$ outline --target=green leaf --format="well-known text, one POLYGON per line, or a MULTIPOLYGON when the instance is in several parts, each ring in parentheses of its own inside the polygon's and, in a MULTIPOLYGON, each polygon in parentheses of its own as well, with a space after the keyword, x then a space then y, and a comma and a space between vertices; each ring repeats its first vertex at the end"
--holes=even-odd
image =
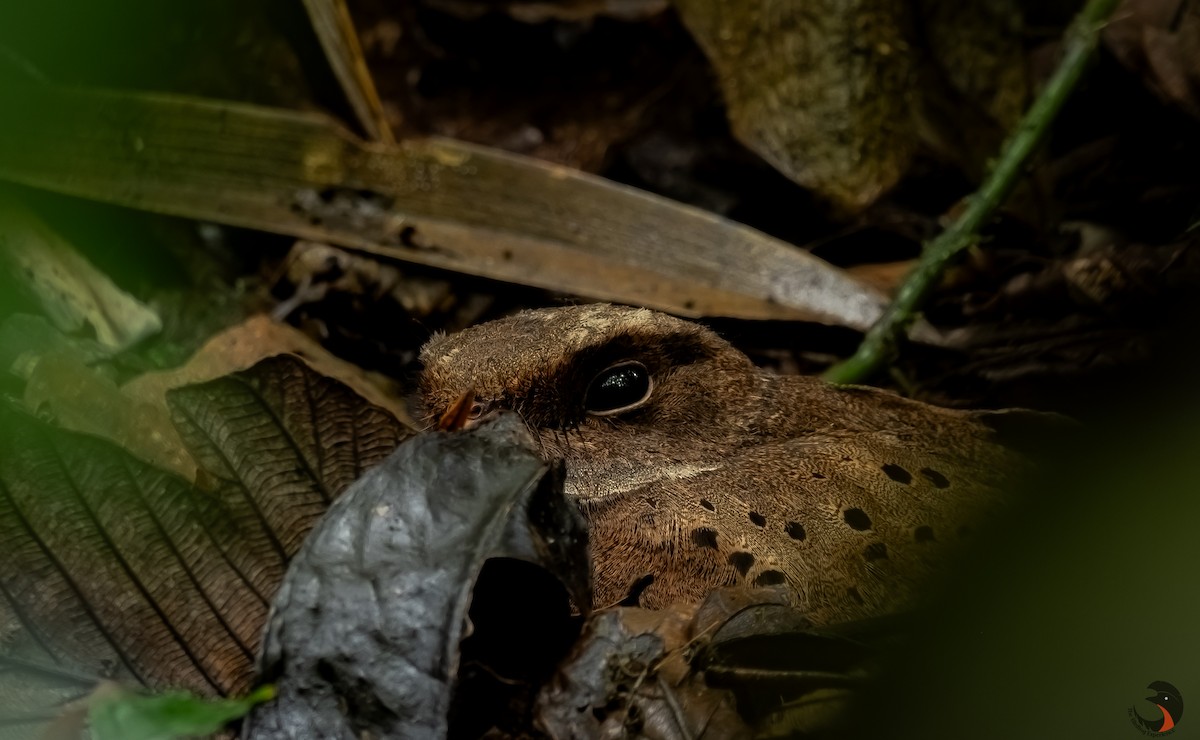
POLYGON ((97 740, 169 740, 173 738, 209 735, 218 731, 227 723, 244 715, 254 706, 275 697, 275 688, 266 684, 244 698, 213 700, 205 700, 186 692, 151 695, 139 694, 124 690, 95 700, 91 707, 90 716, 92 736, 97 740))

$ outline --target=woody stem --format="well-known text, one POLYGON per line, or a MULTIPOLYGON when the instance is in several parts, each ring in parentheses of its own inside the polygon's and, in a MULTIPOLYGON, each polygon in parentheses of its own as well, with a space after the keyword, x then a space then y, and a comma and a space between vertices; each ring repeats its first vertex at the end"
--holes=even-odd
POLYGON ((980 228, 987 223, 1016 186, 1019 177, 1045 137, 1052 123, 1081 77, 1098 44, 1101 31, 1120 0, 1089 0, 1065 32, 1063 58, 1039 95, 1005 143, 991 171, 979 189, 967 199, 967 206, 956 220, 941 234, 925 244, 917 264, 900 287, 895 298, 877 322, 869 329, 854 355, 828 369, 822 376, 831 383, 855 383, 867 379, 894 357, 899 344, 948 266, 965 250, 976 243, 980 228))

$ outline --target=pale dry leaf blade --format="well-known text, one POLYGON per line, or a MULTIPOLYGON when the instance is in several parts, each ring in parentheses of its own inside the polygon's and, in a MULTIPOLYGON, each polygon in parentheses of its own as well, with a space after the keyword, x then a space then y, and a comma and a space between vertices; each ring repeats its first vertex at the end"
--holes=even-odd
POLYGON ((390 143, 394 141, 391 130, 372 79, 345 0, 303 0, 314 31, 324 51, 328 62, 360 124, 371 139, 390 143))
POLYGON ((46 316, 62 331, 69 334, 91 333, 99 344, 111 352, 120 351, 161 330, 162 321, 154 311, 123 290, 97 268, 65 238, 44 222, 32 211, 18 202, 0 200, 0 265, 24 277, 24 287, 39 301, 46 316))
POLYGON ((411 262, 605 300, 645 305, 685 315, 812 320, 864 329, 878 319, 885 301, 877 292, 807 252, 720 217, 570 169, 486 148, 440 139, 407 141, 397 146, 365 145, 320 115, 175 96, 30 86, 0 124, 0 178, 36 187, 145 210, 270 231, 363 250, 411 262))

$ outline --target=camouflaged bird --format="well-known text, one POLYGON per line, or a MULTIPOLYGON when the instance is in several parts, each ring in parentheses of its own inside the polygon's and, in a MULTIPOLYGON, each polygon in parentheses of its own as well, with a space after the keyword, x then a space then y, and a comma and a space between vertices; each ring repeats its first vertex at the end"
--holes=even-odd
POLYGON ((566 487, 590 522, 597 607, 635 600, 652 609, 680 600, 695 601, 717 586, 787 584, 816 624, 883 614, 905 606, 931 569, 980 516, 1002 499, 1001 491, 1020 458, 998 444, 982 413, 942 409, 867 387, 833 386, 813 377, 772 375, 705 327, 652 311, 601 304, 528 311, 431 340, 422 350, 422 390, 427 413, 436 420, 473 392, 472 420, 505 408, 520 413, 547 458, 566 461, 566 487))

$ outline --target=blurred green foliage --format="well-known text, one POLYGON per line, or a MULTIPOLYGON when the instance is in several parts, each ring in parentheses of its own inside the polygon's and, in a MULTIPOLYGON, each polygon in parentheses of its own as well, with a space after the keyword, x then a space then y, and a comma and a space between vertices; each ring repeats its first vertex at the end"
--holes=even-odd
POLYGON ((120 690, 111 695, 97 698, 92 704, 90 714, 91 731, 94 740, 170 740, 174 738, 211 735, 230 722, 243 716, 254 706, 274 698, 275 692, 273 685, 265 685, 243 698, 215 700, 204 700, 186 692, 146 695, 120 690))

